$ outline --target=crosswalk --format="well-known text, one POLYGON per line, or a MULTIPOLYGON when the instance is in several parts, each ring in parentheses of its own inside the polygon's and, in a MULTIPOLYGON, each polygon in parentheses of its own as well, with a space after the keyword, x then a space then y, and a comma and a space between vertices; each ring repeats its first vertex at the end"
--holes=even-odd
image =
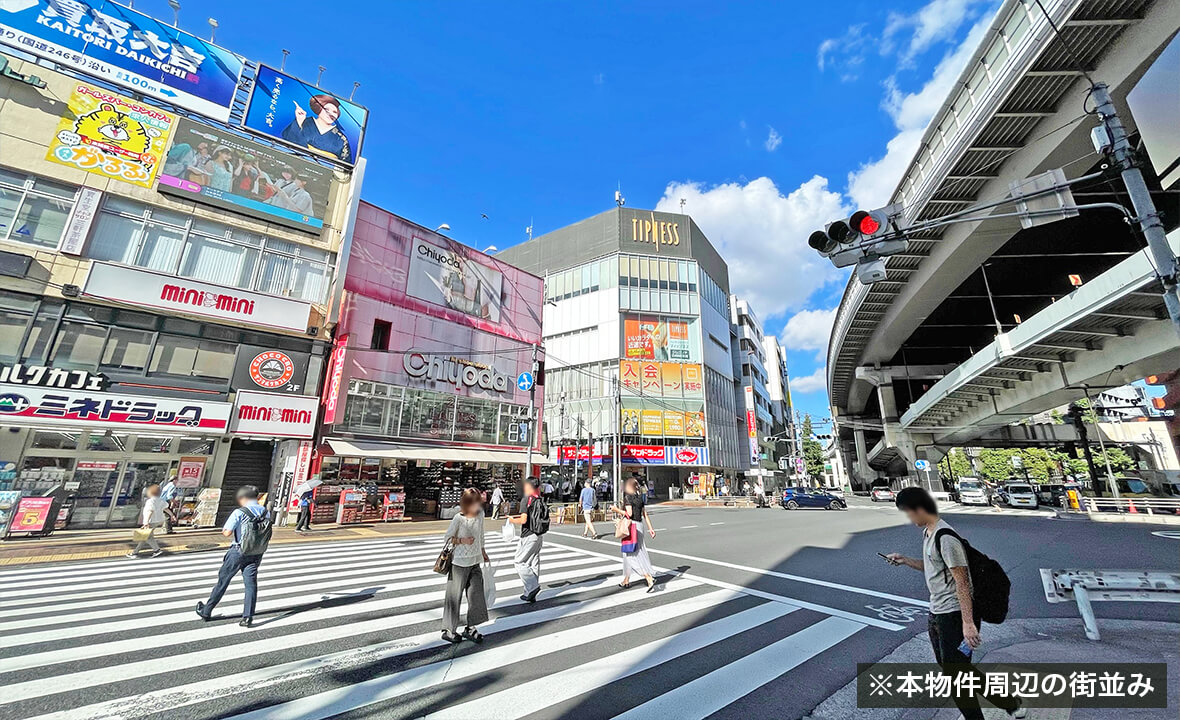
MULTIPOLYGON (((999 517, 1053 517, 1057 515, 1054 509, 1045 507, 1035 508, 1016 508, 973 505, 965 505, 953 502, 939 502, 939 514, 972 514, 987 515, 999 517)), ((850 504, 848 509, 859 510, 869 510, 886 513, 897 514, 897 508, 892 504, 874 504, 870 505, 858 504, 850 504)))
MULTIPOLYGON (((486 540, 498 596, 482 645, 445 643, 439 636, 444 578, 431 572, 440 539, 423 538, 314 543, 275 547, 265 557, 259 572, 260 600, 253 629, 239 628, 242 590, 236 579, 211 623, 201 622, 192 612, 215 578, 221 556, 212 554, 78 564, 5 571, 0 600, 0 718, 51 720, 165 718, 306 719, 342 716, 387 718, 652 717, 702 718, 726 710, 772 682, 815 685, 809 674, 831 678, 832 664, 815 660, 867 635, 901 629, 879 619, 735 585, 680 570, 664 571, 656 592, 645 593, 642 583, 621 590, 619 556, 585 549, 551 534, 542 553, 542 591, 537 604, 525 604, 511 560, 513 547, 491 533, 486 540)), ((810 709, 801 705, 794 713, 775 697, 775 717, 794 717, 810 709)), ((851 681, 855 660, 841 664, 851 681)))

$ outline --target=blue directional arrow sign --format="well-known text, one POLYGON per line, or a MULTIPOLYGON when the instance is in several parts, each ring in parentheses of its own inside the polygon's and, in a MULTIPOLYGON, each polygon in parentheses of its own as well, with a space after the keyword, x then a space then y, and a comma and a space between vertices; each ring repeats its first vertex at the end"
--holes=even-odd
POLYGON ((921 471, 925 471, 929 469, 930 465, 929 461, 922 459, 917 459, 914 464, 916 469, 921 471))
POLYGON ((517 378, 517 388, 523 392, 526 392, 532 389, 534 385, 534 378, 532 373, 526 371, 519 374, 517 378))

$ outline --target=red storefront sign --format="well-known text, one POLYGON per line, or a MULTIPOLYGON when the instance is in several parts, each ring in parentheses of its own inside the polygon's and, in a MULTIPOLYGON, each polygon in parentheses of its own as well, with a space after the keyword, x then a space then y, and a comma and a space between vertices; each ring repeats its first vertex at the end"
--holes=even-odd
POLYGON ((324 404, 325 410, 323 423, 328 424, 334 424, 337 409, 349 335, 345 333, 339 337, 331 358, 328 376, 329 380, 325 385, 324 404))
POLYGON ((50 497, 22 497, 13 513, 9 528, 9 533, 35 533, 43 530, 50 517, 50 510, 54 499, 50 497))
POLYGON ((643 464, 664 464, 666 447, 661 446, 639 445, 623 445, 621 448, 621 460, 624 463, 643 464))

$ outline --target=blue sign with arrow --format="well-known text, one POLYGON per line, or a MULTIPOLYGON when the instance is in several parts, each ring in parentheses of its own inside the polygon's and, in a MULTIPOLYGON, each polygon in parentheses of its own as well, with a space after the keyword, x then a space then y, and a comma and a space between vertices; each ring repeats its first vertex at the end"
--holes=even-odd
POLYGON ((517 378, 517 386, 520 391, 526 392, 532 389, 534 385, 534 378, 532 373, 526 371, 519 374, 517 378))

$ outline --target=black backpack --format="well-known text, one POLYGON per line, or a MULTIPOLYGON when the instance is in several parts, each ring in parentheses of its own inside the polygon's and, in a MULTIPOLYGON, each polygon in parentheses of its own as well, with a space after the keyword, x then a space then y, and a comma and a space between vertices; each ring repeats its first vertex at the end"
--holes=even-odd
POLYGON ((967 557, 969 574, 972 586, 972 597, 974 614, 981 620, 997 625, 1004 621, 1008 612, 1011 584, 1010 580, 999 563, 973 547, 952 529, 943 528, 936 531, 934 538, 934 546, 941 555, 940 539, 944 533, 957 539, 963 544, 967 557))
POLYGON ((239 524, 241 554, 245 556, 262 555, 267 549, 273 533, 273 524, 270 511, 264 509, 263 513, 257 515, 243 507, 236 511, 244 513, 244 520, 239 524))
POLYGON ((536 496, 529 507, 528 512, 529 528, 533 534, 540 536, 548 532, 550 525, 550 516, 548 506, 540 496, 536 496))

